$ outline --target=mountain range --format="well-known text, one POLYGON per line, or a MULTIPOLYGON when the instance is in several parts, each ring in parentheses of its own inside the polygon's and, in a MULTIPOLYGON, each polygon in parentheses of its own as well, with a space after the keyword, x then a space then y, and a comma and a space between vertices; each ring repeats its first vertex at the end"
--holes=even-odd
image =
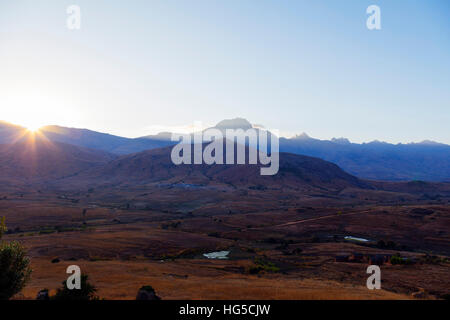
MULTIPOLYGON (((397 181, 419 180, 428 181, 450 181, 450 146, 430 141, 424 141, 420 143, 394 144, 376 141, 360 144, 352 143, 347 139, 343 138, 328 140, 322 140, 311 138, 306 133, 292 138, 280 138, 280 152, 319 158, 334 163, 348 173, 362 179, 397 181)), ((171 133, 167 132, 133 139, 82 129, 69 128, 57 126, 47 126, 40 129, 37 135, 41 145, 41 150, 48 148, 42 141, 51 142, 62 150, 66 150, 76 148, 77 160, 83 162, 83 154, 95 153, 95 157, 87 162, 98 163, 103 163, 114 160, 119 157, 133 156, 133 154, 166 147, 175 143, 169 140, 171 133)), ((14 155, 27 146, 24 140, 30 134, 25 128, 5 122, 0 122, 0 144, 7 145, 15 145, 13 149, 0 146, 0 167, 6 161, 20 163, 13 159, 14 155)), ((228 128, 235 129, 240 128, 245 130, 254 127, 251 123, 241 118, 220 121, 215 127, 222 131, 228 128)), ((75 173, 69 171, 64 173, 69 175, 75 173)), ((86 165, 79 168, 85 170, 86 165)))

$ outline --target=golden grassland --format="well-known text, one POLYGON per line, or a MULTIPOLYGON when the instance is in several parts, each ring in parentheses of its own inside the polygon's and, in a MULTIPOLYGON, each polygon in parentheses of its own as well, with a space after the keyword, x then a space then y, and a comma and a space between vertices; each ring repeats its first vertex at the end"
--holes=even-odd
MULTIPOLYGON (((222 271, 223 267, 235 265, 232 261, 222 262, 207 262, 195 260, 184 260, 171 262, 129 261, 79 261, 75 262, 91 277, 92 282, 99 288, 98 294, 101 298, 117 300, 134 299, 139 288, 145 284, 151 284, 162 299, 273 299, 296 300, 327 299, 411 299, 408 295, 395 293, 384 290, 368 290, 365 286, 348 284, 340 282, 320 279, 300 279, 291 276, 273 275, 260 276, 231 274, 222 271)), ((60 286, 68 263, 52 264, 47 260, 39 259, 33 259, 34 276, 32 281, 16 299, 33 299, 39 290, 45 288, 56 288, 60 286)))
POLYGON ((31 281, 15 299, 34 299, 39 290, 46 288, 54 292, 68 276, 65 271, 69 265, 79 265, 97 287, 99 297, 106 299, 134 299, 139 288, 144 285, 151 285, 163 299, 410 299, 412 293, 420 291, 427 292, 426 298, 432 299, 448 293, 450 286, 448 255, 450 218, 450 208, 444 205, 366 206, 337 207, 333 206, 314 207, 292 204, 281 210, 275 205, 246 200, 241 211, 238 201, 233 202, 233 207, 226 207, 223 203, 202 205, 188 213, 177 210, 163 210, 122 206, 90 199, 79 202, 73 201, 73 195, 65 197, 35 193, 23 196, 13 195, 0 202, 0 216, 6 216, 8 226, 12 232, 3 238, 7 241, 16 240, 24 245, 31 259, 33 271, 31 281), (382 265, 382 290, 368 290, 365 284, 367 263, 335 263, 335 255, 356 253, 368 254, 398 254, 422 261, 413 265, 382 265), (394 249, 383 249, 342 240, 348 234, 375 240, 392 240, 399 245, 394 249), (230 249, 230 260, 207 260, 202 253, 230 249), (276 267, 254 274, 249 271, 259 258, 276 267), (419 215, 412 210, 418 207, 430 209, 431 214, 419 215), (433 263, 422 259, 427 253, 439 255, 433 263))

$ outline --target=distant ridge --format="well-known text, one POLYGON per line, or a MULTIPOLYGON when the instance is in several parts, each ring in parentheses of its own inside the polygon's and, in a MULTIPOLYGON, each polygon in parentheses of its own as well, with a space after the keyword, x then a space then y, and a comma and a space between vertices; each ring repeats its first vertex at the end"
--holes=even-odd
POLYGON ((156 183, 163 184, 187 184, 207 186, 227 185, 234 187, 247 187, 263 189, 281 189, 286 188, 306 192, 338 192, 345 188, 372 188, 369 184, 345 172, 336 165, 320 159, 306 156, 290 154, 280 154, 280 172, 274 176, 261 176, 260 171, 260 165, 174 165, 170 159, 171 147, 164 148, 146 151, 118 158, 105 165, 93 168, 62 182, 67 185, 99 185, 103 187, 126 185, 143 185, 156 183))
POLYGON ((49 140, 71 144, 88 148, 97 149, 111 153, 123 155, 166 146, 173 143, 163 139, 139 138, 133 139, 121 137, 104 133, 101 133, 85 129, 68 128, 56 126, 48 126, 41 128, 41 131, 49 140))
MULTIPOLYGON (((330 140, 321 140, 313 138, 304 133, 291 138, 280 138, 280 151, 320 158, 334 163, 349 173, 361 178, 376 180, 399 181, 417 180, 430 181, 450 181, 450 146, 445 144, 427 140, 421 142, 401 144, 393 144, 385 142, 375 141, 360 144, 351 142, 345 138, 334 138, 330 140)), ((57 126, 42 127, 42 132, 50 141, 66 143, 81 147, 95 149, 118 155, 125 155, 167 146, 175 144, 170 139, 171 133, 169 132, 133 139, 93 131, 85 129, 68 128, 57 126)), ((0 121, 0 144, 13 143, 26 132, 25 128, 0 121)), ((230 129, 248 129, 254 127, 249 121, 243 118, 221 120, 215 127, 221 130, 230 129)))
POLYGON ((116 156, 99 150, 89 149, 68 144, 49 141, 41 136, 28 133, 22 137, 19 141, 13 144, 6 144, 0 145, 0 181, 12 181, 26 183, 49 181, 62 178, 76 174, 82 171, 99 165, 103 165, 116 158, 116 156))

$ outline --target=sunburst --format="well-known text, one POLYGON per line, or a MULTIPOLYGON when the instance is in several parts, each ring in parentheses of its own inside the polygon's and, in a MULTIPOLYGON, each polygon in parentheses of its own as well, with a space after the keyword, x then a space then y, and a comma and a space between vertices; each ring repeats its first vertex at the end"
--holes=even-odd
POLYGON ((35 125, 37 126, 30 125, 32 126, 27 126, 26 128, 28 132, 34 133, 38 133, 40 130, 41 126, 35 125))

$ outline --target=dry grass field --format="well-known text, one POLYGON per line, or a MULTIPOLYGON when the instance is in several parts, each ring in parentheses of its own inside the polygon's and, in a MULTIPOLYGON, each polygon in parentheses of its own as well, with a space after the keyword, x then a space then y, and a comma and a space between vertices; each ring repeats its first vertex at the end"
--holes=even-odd
POLYGON ((225 204, 233 194, 221 194, 222 202, 202 204, 188 212, 180 211, 179 206, 171 211, 151 208, 141 199, 130 201, 129 208, 105 199, 103 194, 79 200, 72 194, 61 195, 40 191, 22 195, 12 194, 0 202, 1 216, 5 214, 10 232, 5 236, 5 240, 17 240, 27 248, 33 270, 31 282, 15 299, 34 299, 39 289, 48 288, 53 293, 68 276, 65 271, 69 265, 78 265, 97 287, 99 297, 106 299, 134 299, 139 288, 144 285, 151 285, 163 299, 411 299, 413 293, 423 293, 420 297, 428 299, 439 298, 448 293, 450 285, 448 251, 449 245, 450 207, 437 203, 396 206, 386 205, 336 206, 333 202, 328 206, 309 206, 285 201, 284 209, 276 208, 268 202, 260 201, 259 207, 250 196, 242 200, 242 209, 236 200, 232 209, 224 210, 225 204), (398 254, 415 262, 409 265, 382 264, 382 290, 370 290, 366 288, 368 257, 377 254, 387 255, 398 254), (230 251, 228 260, 208 259, 202 254, 223 250, 230 251), (336 262, 336 256, 356 254, 366 257, 361 261, 336 262), (379 240, 395 242, 395 247, 381 248, 377 244, 379 240), (369 239, 368 243, 345 240, 348 235, 369 239))

